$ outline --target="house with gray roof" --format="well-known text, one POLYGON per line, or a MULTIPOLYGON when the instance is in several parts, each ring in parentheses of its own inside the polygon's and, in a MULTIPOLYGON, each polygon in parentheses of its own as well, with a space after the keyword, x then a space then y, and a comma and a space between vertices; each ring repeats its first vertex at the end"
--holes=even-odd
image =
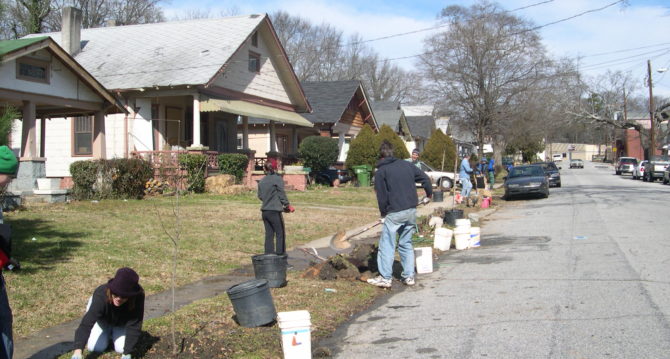
POLYGON ((250 132, 251 148, 258 153, 277 152, 283 155, 295 155, 299 144, 305 137, 317 135, 338 138, 340 151, 338 162, 344 162, 350 140, 355 137, 364 125, 368 124, 374 131, 378 131, 378 122, 369 102, 368 97, 360 81, 356 80, 345 80, 343 81, 324 81, 302 82, 302 88, 312 108, 312 112, 301 115, 313 124, 312 128, 301 127, 287 124, 278 126, 273 130, 267 120, 257 119, 250 119, 251 128, 250 132), (276 131, 276 143, 270 142, 272 131, 276 131))
POLYGON ((392 128, 397 135, 403 140, 408 151, 411 152, 416 146, 410 131, 404 111, 401 107, 400 102, 392 101, 383 102, 379 101, 373 102, 373 109, 378 123, 380 127, 386 125, 392 128))
MULTIPOLYGON (((125 108, 127 114, 105 116, 106 157, 128 157, 133 154, 149 158, 162 151, 202 150, 212 158, 220 152, 235 152, 238 147, 238 122, 242 123, 241 148, 249 148, 248 117, 262 118, 271 122, 306 127, 314 126, 302 114, 311 112, 311 108, 267 14, 259 14, 219 18, 88 29, 81 30, 81 11, 72 8, 64 12, 62 32, 28 36, 49 36, 106 88, 114 92, 125 108)), ((90 151, 84 151, 79 142, 91 136, 91 119, 84 117, 47 125, 46 149, 60 152, 58 163, 46 162, 47 176, 69 176, 69 163, 91 157, 90 151)))
POLYGON ((58 144, 47 144, 45 140, 47 135, 59 135, 51 132, 54 127, 70 125, 72 123, 53 119, 65 116, 79 116, 90 115, 89 128, 89 136, 78 144, 93 158, 105 158, 105 133, 103 124, 105 116, 117 113, 124 113, 123 107, 116 97, 60 46, 47 35, 25 39, 9 40, 0 41, 0 112, 4 112, 6 108, 11 108, 20 113, 20 118, 15 120, 18 129, 10 135, 10 145, 20 161, 16 180, 12 181, 8 191, 13 195, 19 197, 35 194, 46 195, 51 199, 55 196, 64 201, 64 193, 60 192, 60 180, 53 184, 46 180, 45 166, 47 159, 52 162, 58 160, 57 153, 58 144))

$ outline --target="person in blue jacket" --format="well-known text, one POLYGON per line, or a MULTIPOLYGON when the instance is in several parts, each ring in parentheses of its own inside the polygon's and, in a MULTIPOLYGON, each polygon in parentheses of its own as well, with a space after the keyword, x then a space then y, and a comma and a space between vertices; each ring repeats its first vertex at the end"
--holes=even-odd
POLYGON ((495 182, 495 162, 493 157, 491 157, 488 164, 488 168, 489 184, 489 189, 493 189, 493 186, 495 182))
POLYGON ((470 177, 473 172, 469 162, 470 156, 468 153, 463 158, 461 162, 459 176, 460 181, 462 186, 461 195, 466 201, 466 206, 470 208, 470 202, 469 198, 470 192, 472 188, 472 182, 470 181, 470 177))

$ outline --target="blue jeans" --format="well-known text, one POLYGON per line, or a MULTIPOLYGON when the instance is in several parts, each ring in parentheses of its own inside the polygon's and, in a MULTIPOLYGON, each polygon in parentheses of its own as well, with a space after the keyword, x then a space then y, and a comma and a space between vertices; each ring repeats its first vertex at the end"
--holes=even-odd
POLYGON ((396 240, 396 236, 399 236, 398 243, 398 250, 403 271, 401 276, 404 278, 414 277, 414 252, 412 244, 412 234, 414 233, 416 221, 416 208, 412 208, 387 214, 384 220, 377 258, 378 269, 381 276, 386 279, 392 279, 392 274, 396 240))
POLYGON ((461 181, 462 188, 461 193, 462 197, 466 198, 469 197, 471 189, 472 189, 472 184, 469 178, 464 177, 460 177, 461 181))
POLYGON ((13 355, 12 321, 12 314, 8 299, 4 278, 0 272, 0 359, 11 359, 13 355))

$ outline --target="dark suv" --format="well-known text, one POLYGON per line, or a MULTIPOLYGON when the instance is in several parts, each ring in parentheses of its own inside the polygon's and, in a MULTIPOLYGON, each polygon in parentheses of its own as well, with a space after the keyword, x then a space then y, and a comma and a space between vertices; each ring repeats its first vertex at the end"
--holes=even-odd
POLYGON ((633 157, 620 157, 615 167, 615 171, 616 175, 620 175, 624 173, 629 173, 632 175, 638 163, 637 159, 633 157))
POLYGON ((541 166, 544 170, 547 176, 548 181, 550 186, 561 187, 561 179, 559 170, 560 168, 553 162, 540 162, 533 164, 541 166))

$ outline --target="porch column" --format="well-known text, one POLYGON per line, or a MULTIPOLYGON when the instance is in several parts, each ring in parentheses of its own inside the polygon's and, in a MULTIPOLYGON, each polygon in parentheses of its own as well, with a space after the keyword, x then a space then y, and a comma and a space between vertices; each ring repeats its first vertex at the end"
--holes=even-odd
POLYGON ((344 148, 345 140, 345 136, 344 132, 340 132, 338 138, 338 161, 344 161, 343 146, 344 148))
POLYGON ((298 151, 298 131, 297 126, 294 125, 292 128, 292 144, 291 148, 292 148, 291 152, 295 155, 298 151))
POLYGON ((30 159, 35 158, 38 156, 36 149, 36 110, 35 103, 31 101, 23 101, 22 137, 22 146, 20 154, 21 157, 30 159))
POLYGON ((102 159, 106 158, 106 140, 105 119, 105 115, 104 111, 100 110, 95 112, 94 116, 93 127, 93 158, 97 158, 102 159))
POLYGON ((200 107, 199 94, 195 94, 193 97, 193 142, 190 147, 203 147, 201 140, 201 130, 200 111, 200 107))
POLYGON ((275 121, 272 121, 271 119, 269 128, 270 130, 270 152, 276 152, 276 136, 275 121))
POLYGON ((248 116, 242 116, 243 130, 242 148, 245 150, 249 149, 249 133, 248 120, 248 116))

